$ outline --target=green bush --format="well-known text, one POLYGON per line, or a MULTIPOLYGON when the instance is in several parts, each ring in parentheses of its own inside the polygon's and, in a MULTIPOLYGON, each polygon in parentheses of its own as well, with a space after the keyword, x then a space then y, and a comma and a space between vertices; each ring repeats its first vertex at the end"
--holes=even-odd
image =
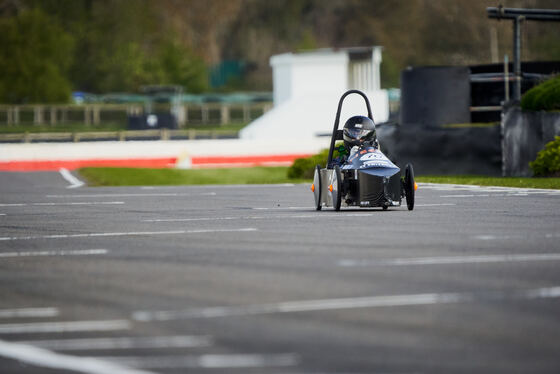
POLYGON ((551 176, 560 177, 560 136, 556 136, 554 141, 547 143, 544 149, 539 152, 535 161, 528 163, 533 172, 535 176, 551 176))
POLYGON ((313 178, 314 170, 316 165, 320 165, 322 168, 326 167, 326 163, 328 156, 328 149, 324 149, 319 153, 314 155, 307 158, 299 158, 295 160, 293 164, 289 168, 287 172, 288 178, 293 179, 309 179, 313 178))
POLYGON ((560 110, 560 75, 558 75, 528 90, 523 96, 521 102, 521 106, 523 110, 541 111, 539 110, 549 111, 560 110))
MULTIPOLYGON (((328 149, 325 149, 318 153, 314 155, 307 158, 299 158, 295 160, 291 167, 289 167, 287 174, 288 178, 293 179, 312 179, 316 165, 320 165, 322 168, 326 167, 326 162, 328 158, 328 149)), ((335 143, 335 148, 333 152, 333 159, 339 157, 339 152, 345 152, 344 147, 342 142, 335 143)))

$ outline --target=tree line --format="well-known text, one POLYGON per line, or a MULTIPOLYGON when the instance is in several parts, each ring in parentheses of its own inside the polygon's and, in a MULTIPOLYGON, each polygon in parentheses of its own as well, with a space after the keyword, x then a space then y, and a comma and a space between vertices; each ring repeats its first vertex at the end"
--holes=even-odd
MULTIPOLYGON (((240 60, 246 63, 243 79, 233 80, 223 89, 240 90, 271 90, 270 55, 318 48, 380 45, 384 47, 382 70, 383 86, 398 86, 400 71, 408 65, 456 65, 488 63, 506 53, 511 54, 511 23, 487 19, 485 7, 498 5, 486 0, 454 1, 440 0, 127 0, 0 0, 0 103, 64 102, 69 100, 70 92, 76 90, 96 93, 119 92, 137 92, 143 84, 175 84, 183 86, 187 92, 197 93, 209 91, 208 69, 224 60, 240 60)), ((524 27, 524 60, 560 60, 560 32, 558 24, 528 23, 524 27)), ((503 0, 502 4, 508 7, 557 8, 556 0, 503 0)))

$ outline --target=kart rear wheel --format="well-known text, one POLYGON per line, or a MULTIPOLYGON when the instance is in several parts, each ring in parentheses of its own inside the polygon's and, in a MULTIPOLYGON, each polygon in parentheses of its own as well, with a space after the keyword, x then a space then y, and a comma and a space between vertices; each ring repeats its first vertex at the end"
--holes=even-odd
POLYGON ((316 210, 321 210, 322 206, 321 199, 322 187, 320 173, 321 168, 318 164, 315 169, 314 174, 312 189, 313 193, 314 193, 315 205, 316 210))
POLYGON ((411 164, 407 164, 405 167, 404 188, 407 206, 409 210, 413 210, 414 206, 415 196, 415 186, 414 173, 413 168, 411 164))
POLYGON ((335 211, 339 211, 341 206, 341 199, 342 195, 341 186, 341 182, 342 178, 340 169, 338 165, 335 165, 331 178, 331 185, 328 187, 331 193, 333 206, 335 211), (332 186, 332 191, 331 189, 332 186))

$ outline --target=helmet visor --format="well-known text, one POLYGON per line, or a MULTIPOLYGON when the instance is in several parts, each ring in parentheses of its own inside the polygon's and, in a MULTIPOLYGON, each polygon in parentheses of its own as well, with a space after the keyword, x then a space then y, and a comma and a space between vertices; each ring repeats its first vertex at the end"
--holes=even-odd
POLYGON ((349 138, 357 140, 365 141, 366 140, 371 140, 371 138, 374 132, 374 130, 368 129, 361 129, 353 128, 351 129, 345 129, 346 134, 349 138))

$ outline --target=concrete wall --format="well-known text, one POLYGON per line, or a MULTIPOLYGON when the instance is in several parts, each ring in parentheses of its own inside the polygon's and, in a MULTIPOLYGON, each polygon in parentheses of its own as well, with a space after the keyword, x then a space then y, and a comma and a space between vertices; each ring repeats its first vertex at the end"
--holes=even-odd
POLYGON ((378 136, 382 151, 401 168, 407 163, 412 163, 417 175, 441 174, 446 175, 473 174, 499 176, 501 171, 500 127, 496 125, 491 127, 451 128, 399 126, 382 126, 377 129, 378 136))
POLYGON ((152 167, 169 167, 190 168, 215 167, 291 165, 295 158, 312 155, 329 146, 328 137, 287 142, 273 139, 254 141, 249 141, 237 139, 215 140, 169 141, 86 142, 80 143, 46 143, 2 144, 0 148, 0 170, 7 171, 56 170, 63 168, 72 169, 89 166, 152 167))
POLYGON ((532 176, 532 172, 529 166, 529 162, 534 161, 539 151, 543 149, 546 144, 554 139, 554 137, 560 135, 560 113, 554 112, 536 112, 522 111, 520 106, 512 105, 505 108, 503 114, 501 123, 502 131, 502 171, 504 176, 532 176))

